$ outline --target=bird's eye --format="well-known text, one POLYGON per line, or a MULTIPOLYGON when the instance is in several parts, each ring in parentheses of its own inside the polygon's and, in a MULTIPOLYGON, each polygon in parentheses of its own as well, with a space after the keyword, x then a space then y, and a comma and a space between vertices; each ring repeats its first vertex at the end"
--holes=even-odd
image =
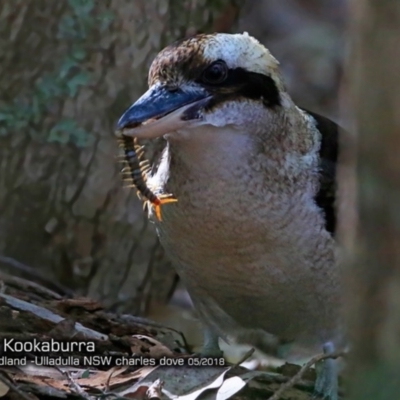
POLYGON ((203 82, 210 84, 218 84, 223 82, 226 78, 228 73, 228 69, 226 64, 222 61, 216 61, 204 70, 202 77, 203 82))

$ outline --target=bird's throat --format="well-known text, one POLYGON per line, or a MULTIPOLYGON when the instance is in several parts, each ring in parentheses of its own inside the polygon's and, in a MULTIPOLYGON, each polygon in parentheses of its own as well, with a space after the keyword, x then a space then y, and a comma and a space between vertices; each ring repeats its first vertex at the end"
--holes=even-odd
POLYGON ((232 171, 242 170, 254 155, 256 151, 255 146, 251 139, 251 136, 231 126, 223 127, 216 127, 209 125, 185 131, 176 132, 167 138, 171 172, 179 174, 185 173, 194 179, 221 179, 226 180, 237 179, 237 176, 233 176, 232 171))

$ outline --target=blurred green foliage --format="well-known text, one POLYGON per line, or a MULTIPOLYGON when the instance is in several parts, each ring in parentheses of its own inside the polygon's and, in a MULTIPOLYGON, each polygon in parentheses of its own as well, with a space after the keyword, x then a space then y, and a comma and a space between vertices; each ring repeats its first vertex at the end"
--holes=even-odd
POLYGON ((72 119, 61 119, 47 132, 43 133, 40 129, 40 122, 49 110, 49 105, 65 99, 67 97, 74 98, 81 87, 90 84, 91 76, 85 65, 89 52, 90 36, 95 32, 104 32, 109 26, 113 19, 113 15, 109 12, 95 13, 95 0, 68 0, 69 9, 61 19, 58 27, 57 38, 68 43, 68 53, 59 63, 53 71, 42 76, 37 80, 31 93, 24 100, 19 98, 0 108, 0 135, 4 136, 13 131, 27 131, 33 138, 62 144, 73 143, 79 147, 84 147, 93 141, 93 136, 79 125, 72 119))

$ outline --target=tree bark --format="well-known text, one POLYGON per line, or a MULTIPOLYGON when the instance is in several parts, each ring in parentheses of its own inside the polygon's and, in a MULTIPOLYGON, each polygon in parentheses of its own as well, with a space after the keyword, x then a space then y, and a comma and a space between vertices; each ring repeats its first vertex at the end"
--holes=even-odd
POLYGON ((123 189, 116 157, 118 152, 113 132, 118 117, 146 89, 148 68, 155 54, 165 45, 193 30, 209 30, 224 7, 232 7, 233 0, 210 1, 111 0, 107 2, 95 2, 91 0, 48 1, 44 0, 5 0, 0 3, 0 212, 0 254, 11 257, 40 270, 62 284, 103 301, 106 306, 137 313, 143 312, 148 297, 156 297, 165 301, 174 278, 174 272, 159 246, 153 227, 149 225, 134 190, 123 189))
POLYGON ((400 397, 400 231, 400 137, 399 133, 400 125, 399 113, 400 105, 400 61, 399 54, 400 32, 400 3, 393 1, 353 0, 351 13, 352 17, 353 43, 350 76, 353 103, 355 108, 358 137, 357 171, 358 175, 358 208, 359 218, 353 249, 355 255, 348 271, 349 314, 351 323, 352 342, 351 383, 351 399, 394 399, 400 397))

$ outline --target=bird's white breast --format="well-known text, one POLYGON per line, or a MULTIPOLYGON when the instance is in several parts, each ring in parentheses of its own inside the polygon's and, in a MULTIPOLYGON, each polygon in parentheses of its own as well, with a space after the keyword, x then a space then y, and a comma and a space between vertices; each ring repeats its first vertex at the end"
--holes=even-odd
POLYGON ((156 222, 162 244, 189 288, 194 301, 201 304, 200 312, 223 337, 235 336, 235 332, 260 329, 273 334, 284 340, 300 342, 308 348, 332 339, 337 326, 336 311, 331 307, 338 297, 333 240, 325 229, 322 215, 312 198, 316 187, 313 178, 304 174, 294 178, 285 176, 269 158, 259 150, 249 134, 229 127, 221 128, 204 126, 195 131, 177 133, 169 137, 169 148, 151 182, 179 198, 177 203, 163 206, 163 222, 156 222))

